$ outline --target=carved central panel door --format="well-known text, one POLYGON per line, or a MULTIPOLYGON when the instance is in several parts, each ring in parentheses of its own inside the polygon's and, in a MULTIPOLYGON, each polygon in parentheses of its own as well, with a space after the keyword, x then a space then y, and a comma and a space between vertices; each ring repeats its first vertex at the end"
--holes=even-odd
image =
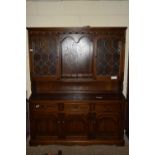
POLYGON ((93 48, 92 43, 88 37, 79 35, 78 34, 74 34, 74 35, 65 36, 61 43, 61 48, 62 46, 61 53, 62 51, 61 71, 62 75, 60 75, 64 78, 71 77, 71 78, 86 77, 92 77, 93 63, 93 48))

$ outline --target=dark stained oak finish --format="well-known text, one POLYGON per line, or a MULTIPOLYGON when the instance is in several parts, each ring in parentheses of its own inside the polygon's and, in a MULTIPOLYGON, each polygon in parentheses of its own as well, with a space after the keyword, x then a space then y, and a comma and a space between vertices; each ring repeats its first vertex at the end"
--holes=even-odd
POLYGON ((60 144, 71 145, 78 144, 82 145, 99 144, 112 144, 123 145, 124 143, 123 135, 124 131, 124 110, 125 100, 122 92, 123 86, 124 64, 125 36, 125 32, 126 28, 96 28, 85 27, 81 28, 28 28, 29 38, 30 73, 32 94, 30 98, 30 133, 31 137, 30 142, 31 145, 49 144, 60 144))
POLYGON ((69 35, 65 36, 65 37, 61 43, 61 62, 62 70, 61 77, 71 78, 70 77, 76 78, 83 77, 92 77, 92 73, 93 67, 92 62, 93 64, 93 58, 92 56, 93 52, 93 48, 92 43, 87 36, 74 34, 75 35, 69 35))

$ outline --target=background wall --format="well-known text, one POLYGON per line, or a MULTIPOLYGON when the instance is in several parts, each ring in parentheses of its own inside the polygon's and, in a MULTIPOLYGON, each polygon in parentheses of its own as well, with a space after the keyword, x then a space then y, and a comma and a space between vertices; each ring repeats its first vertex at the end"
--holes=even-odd
MULTIPOLYGON (((50 2, 52 1, 27 1, 27 8, 26 26, 29 27, 79 27, 83 26, 110 27, 119 27, 123 26, 128 27, 129 21, 129 6, 128 1, 73 1, 61 1, 55 2, 57 1, 50 2)), ((128 47, 129 43, 128 38, 128 30, 127 28, 126 39, 126 51, 125 64, 124 83, 124 87, 123 92, 126 96, 127 71, 128 63, 128 47)), ((27 73, 27 77, 26 83, 27 93, 28 97, 31 93, 30 82, 29 68, 28 47, 28 42, 27 45, 27 65, 26 63, 27 69, 26 68, 27 73)), ((28 35, 27 37, 27 42, 28 40, 28 35)))

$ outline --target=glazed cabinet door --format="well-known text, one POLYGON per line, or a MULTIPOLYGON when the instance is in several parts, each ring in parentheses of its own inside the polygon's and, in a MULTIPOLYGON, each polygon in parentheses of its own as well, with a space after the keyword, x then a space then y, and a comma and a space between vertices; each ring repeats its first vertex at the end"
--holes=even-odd
POLYGON ((35 79, 40 78, 52 78, 57 78, 58 72, 58 52, 57 45, 58 45, 57 41, 57 37, 55 33, 50 31, 33 30, 29 30, 29 48, 30 62, 31 78, 35 79))
POLYGON ((122 67, 119 67, 124 65, 122 61, 124 59, 122 59, 124 51, 123 44, 122 40, 121 40, 117 38, 100 36, 96 38, 96 49, 95 70, 96 78, 99 79, 103 80, 105 79, 118 80, 121 75, 121 68, 122 67))

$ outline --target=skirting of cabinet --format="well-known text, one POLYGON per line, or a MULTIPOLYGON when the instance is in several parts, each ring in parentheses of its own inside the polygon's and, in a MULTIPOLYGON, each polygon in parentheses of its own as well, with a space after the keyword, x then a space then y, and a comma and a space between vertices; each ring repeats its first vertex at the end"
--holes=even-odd
POLYGON ((124 139, 120 140, 41 140, 43 139, 39 140, 38 139, 36 140, 32 140, 31 138, 30 143, 31 146, 42 145, 51 145, 49 144, 53 145, 51 144, 58 145, 104 145, 102 144, 107 145, 114 145, 123 146, 125 143, 124 139))

